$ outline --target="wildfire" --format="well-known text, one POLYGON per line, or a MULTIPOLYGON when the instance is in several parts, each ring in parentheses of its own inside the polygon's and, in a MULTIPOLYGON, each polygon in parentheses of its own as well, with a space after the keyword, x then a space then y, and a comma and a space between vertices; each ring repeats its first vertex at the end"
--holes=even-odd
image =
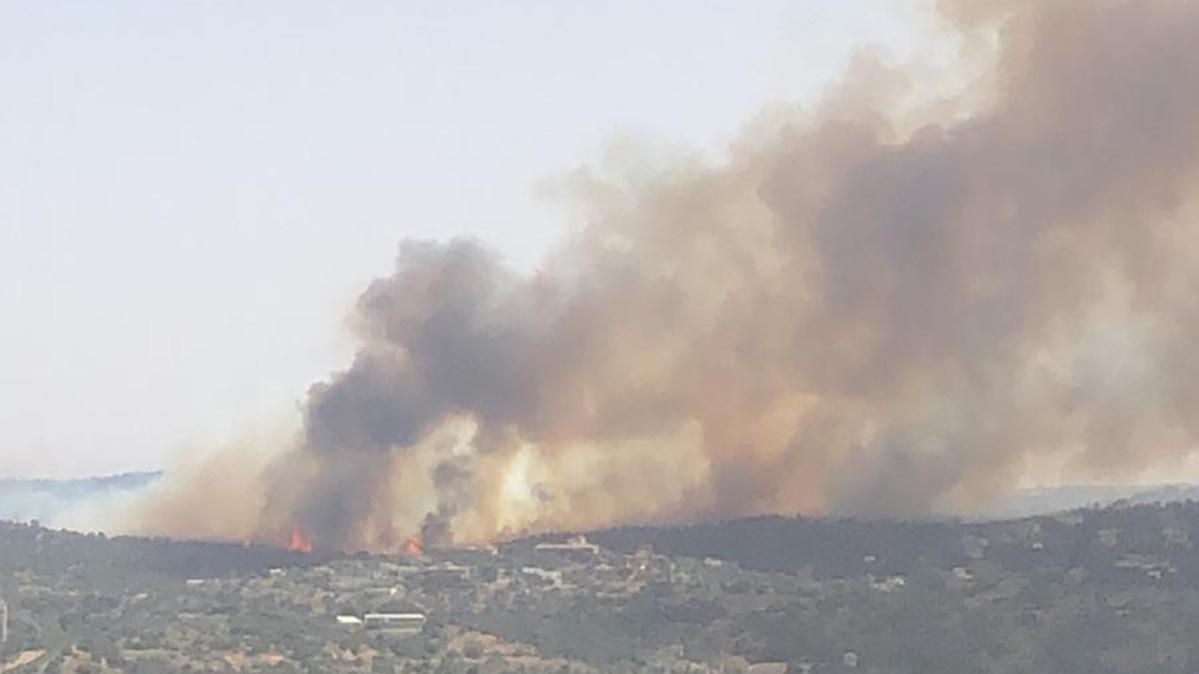
POLYGON ((288 545, 288 549, 292 551, 306 553, 311 553, 313 548, 311 539, 306 536, 298 529, 293 529, 290 535, 288 545))
POLYGON ((403 546, 403 552, 408 555, 415 556, 421 555, 423 552, 423 546, 421 540, 418 536, 413 536, 406 540, 403 546))

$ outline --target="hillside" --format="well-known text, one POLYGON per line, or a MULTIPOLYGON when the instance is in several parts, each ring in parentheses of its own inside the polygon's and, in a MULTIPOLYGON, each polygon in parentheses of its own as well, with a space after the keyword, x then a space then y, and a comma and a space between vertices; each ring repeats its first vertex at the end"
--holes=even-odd
POLYGON ((869 574, 909 574, 925 564, 948 570, 984 558, 1001 563, 1009 571, 1026 574, 1082 568, 1091 572, 1091 580, 1119 580, 1143 572, 1146 565, 1169 569, 1170 577, 1199 585, 1199 559, 1192 552, 1192 541, 1199 540, 1199 503, 1190 501, 1159 504, 1120 504, 1012 520, 986 522, 938 521, 830 520, 767 516, 678 527, 624 527, 589 533, 589 537, 600 545, 624 552, 647 546, 664 554, 735 561, 748 569, 772 572, 807 571, 822 579, 869 574))
POLYGON ((5 658, 32 658, 32 671, 153 672, 217 671, 270 672, 443 672, 447 674, 586 674, 621 673, 745 674, 747 664, 775 662, 789 672, 899 674, 1000 674, 1030 672, 1105 674, 1193 674, 1199 667, 1194 635, 1199 632, 1199 504, 1122 505, 999 522, 896 522, 760 517, 682 527, 632 527, 593 533, 590 544, 538 546, 561 535, 518 540, 492 548, 442 549, 418 556, 306 555, 267 547, 76 534, 29 525, 0 523, 0 588, 12 607, 12 633, 5 658), (415 633, 391 633, 336 619, 378 612, 420 612, 428 622, 415 633))

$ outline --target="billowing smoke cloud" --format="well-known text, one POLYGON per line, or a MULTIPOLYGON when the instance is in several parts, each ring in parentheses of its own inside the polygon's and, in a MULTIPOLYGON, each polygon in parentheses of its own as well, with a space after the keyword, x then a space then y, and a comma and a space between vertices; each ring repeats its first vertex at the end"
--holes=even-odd
POLYGON ((718 166, 685 159, 613 179, 583 172, 568 181, 585 212, 586 226, 532 274, 516 271, 490 249, 472 241, 403 244, 393 273, 368 287, 354 313, 362 346, 349 368, 310 388, 297 447, 267 466, 256 534, 278 540, 289 527, 301 527, 319 546, 389 548, 416 532, 440 541, 481 539, 523 531, 635 521, 674 521, 772 511, 899 516, 969 510, 1006 490, 1028 471, 1055 465, 1080 474, 1128 474, 1190 454, 1199 430, 1199 104, 1199 4, 1180 0, 943 3, 944 14, 970 39, 998 38, 987 94, 966 113, 950 104, 897 119, 906 76, 876 64, 857 67, 818 112, 756 125, 718 166))

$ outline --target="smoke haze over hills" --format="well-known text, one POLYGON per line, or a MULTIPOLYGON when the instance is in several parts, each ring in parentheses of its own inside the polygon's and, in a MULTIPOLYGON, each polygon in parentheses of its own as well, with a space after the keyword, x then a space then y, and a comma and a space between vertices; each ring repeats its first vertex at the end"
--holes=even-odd
POLYGON ((139 472, 68 480, 35 479, 0 479, 0 520, 23 521, 37 520, 47 525, 87 527, 97 523, 92 519, 93 513, 105 510, 114 503, 136 498, 162 477, 160 472, 139 472))

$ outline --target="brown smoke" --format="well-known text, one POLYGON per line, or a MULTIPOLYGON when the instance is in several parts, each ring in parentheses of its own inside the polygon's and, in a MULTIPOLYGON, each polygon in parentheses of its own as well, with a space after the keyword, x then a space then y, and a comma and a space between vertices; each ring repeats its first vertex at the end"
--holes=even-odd
POLYGON ((496 253, 475 242, 403 243, 394 272, 369 286, 355 309, 362 347, 348 369, 310 388, 300 440, 266 469, 258 535, 280 541, 297 525, 320 547, 395 547, 418 531, 439 541, 481 539, 523 531, 635 521, 671 521, 772 511, 901 516, 971 510, 1039 466, 1064 464, 1077 475, 1126 474, 1189 454, 1199 433, 1199 207, 1199 3, 1166 0, 942 2, 945 14, 964 35, 997 37, 997 60, 985 102, 970 111, 894 118, 906 77, 877 64, 854 69, 819 112, 752 129, 719 167, 685 160, 609 180, 584 171, 570 180, 588 224, 534 274, 515 272, 496 253))

